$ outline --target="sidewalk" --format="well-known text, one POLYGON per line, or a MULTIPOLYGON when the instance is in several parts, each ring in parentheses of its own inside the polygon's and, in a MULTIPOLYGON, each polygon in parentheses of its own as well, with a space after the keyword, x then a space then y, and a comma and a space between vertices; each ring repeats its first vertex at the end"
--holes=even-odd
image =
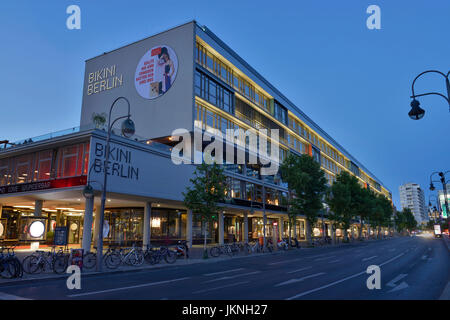
MULTIPOLYGON (((203 259, 203 245, 194 245, 190 250, 189 255, 189 259, 180 258, 173 264, 168 264, 163 261, 161 263, 154 265, 149 265, 145 261, 143 265, 136 267, 134 266, 122 265, 115 269, 109 269, 104 265, 101 272, 95 271, 95 268, 90 270, 84 269, 82 272, 83 277, 90 277, 102 274, 112 274, 128 272, 139 272, 151 270, 203 263, 214 263, 222 261, 226 261, 232 259, 238 259, 258 256, 269 255, 294 254, 295 253, 313 250, 316 248, 335 248, 360 244, 367 242, 378 241, 376 240, 367 240, 365 241, 356 241, 348 243, 340 243, 333 245, 325 245, 313 247, 307 247, 301 246, 301 249, 292 249, 288 251, 280 250, 276 250, 270 253, 260 253, 248 254, 240 253, 237 255, 230 257, 226 255, 222 255, 216 258, 209 255, 209 259, 203 259)), ((4 279, 0 278, 0 287, 9 286, 9 285, 31 283, 67 278, 70 274, 56 274, 50 271, 45 273, 31 275, 24 273, 22 278, 10 279, 4 279)), ((31 254, 31 251, 27 250, 21 250, 15 254, 22 261, 25 256, 31 254)), ((209 249, 213 246, 208 246, 208 255, 209 253, 209 249)))

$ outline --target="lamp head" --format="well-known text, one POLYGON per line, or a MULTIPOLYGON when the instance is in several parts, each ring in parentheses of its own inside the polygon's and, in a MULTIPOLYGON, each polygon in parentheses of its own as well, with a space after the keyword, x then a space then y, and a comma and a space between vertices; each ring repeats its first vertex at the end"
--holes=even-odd
POLYGON ((83 193, 83 196, 88 199, 92 198, 94 195, 94 191, 93 187, 89 184, 85 186, 82 193, 83 193))
POLYGON ((432 191, 436 190, 435 189, 435 188, 432 182, 431 181, 429 189, 432 191))
POLYGON ((420 107, 420 103, 416 99, 412 99, 414 100, 411 103, 411 109, 408 113, 408 116, 413 120, 418 120, 423 118, 426 111, 421 108, 420 107))
POLYGON ((122 124, 121 128, 122 134, 124 137, 128 138, 132 137, 135 133, 135 124, 129 117, 123 121, 122 124))

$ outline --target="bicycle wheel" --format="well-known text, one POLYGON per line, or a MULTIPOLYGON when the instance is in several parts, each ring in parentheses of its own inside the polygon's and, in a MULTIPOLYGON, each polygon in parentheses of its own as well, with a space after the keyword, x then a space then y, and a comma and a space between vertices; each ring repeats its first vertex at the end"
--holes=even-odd
POLYGON ((105 258, 105 263, 108 269, 114 269, 118 267, 121 263, 121 257, 119 253, 114 252, 110 252, 105 258))
POLYGON ((14 265, 7 259, 2 259, 2 261, 0 263, 0 276, 1 278, 10 279, 14 277, 15 269, 14 270, 14 265))
POLYGON ((224 249, 225 253, 230 257, 234 256, 233 255, 232 248, 230 246, 226 246, 224 249))
POLYGON ((167 263, 172 264, 177 260, 177 256, 176 253, 168 249, 166 249, 166 254, 165 252, 164 258, 167 263))
POLYGON ((64 273, 66 270, 68 266, 68 256, 66 255, 58 255, 53 259, 52 264, 52 268, 55 273, 60 274, 64 273))
POLYGON ((220 248, 218 247, 212 247, 210 250, 210 255, 213 257, 217 257, 219 256, 221 252, 220 253, 220 248))
POLYGON ((96 254, 92 252, 89 252, 84 256, 83 261, 83 267, 87 269, 91 269, 95 267, 97 262, 97 256, 96 254))
POLYGON ((140 253, 136 251, 132 253, 131 253, 126 261, 126 263, 130 265, 137 266, 142 265, 144 261, 144 256, 140 253))
POLYGON ((23 266, 24 272, 30 274, 36 274, 42 272, 42 267, 39 256, 31 255, 26 257, 25 257, 22 264, 23 266))
POLYGON ((13 256, 11 257, 11 261, 14 266, 14 278, 21 278, 23 275, 23 269, 22 265, 20 261, 17 257, 13 256))

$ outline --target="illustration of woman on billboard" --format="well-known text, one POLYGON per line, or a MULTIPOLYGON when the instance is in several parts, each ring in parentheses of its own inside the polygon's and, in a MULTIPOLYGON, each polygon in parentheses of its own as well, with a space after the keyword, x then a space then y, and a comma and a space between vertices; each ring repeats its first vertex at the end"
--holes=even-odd
POLYGON ((174 64, 172 60, 171 61, 170 56, 166 47, 161 47, 161 52, 158 56, 159 60, 160 58, 159 64, 163 66, 164 84, 164 92, 168 91, 170 88, 172 83, 171 78, 173 75, 175 71, 174 64))

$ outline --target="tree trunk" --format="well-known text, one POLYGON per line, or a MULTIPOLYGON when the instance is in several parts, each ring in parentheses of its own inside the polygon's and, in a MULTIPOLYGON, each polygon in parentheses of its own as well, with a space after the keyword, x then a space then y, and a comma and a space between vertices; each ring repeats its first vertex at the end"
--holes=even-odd
POLYGON ((208 222, 204 221, 204 253, 205 257, 207 253, 207 223, 208 222))
POLYGON ((289 217, 289 242, 288 246, 290 249, 292 242, 291 232, 292 230, 291 224, 292 226, 291 220, 289 217))
POLYGON ((343 229, 344 233, 344 241, 347 242, 348 242, 348 231, 347 229, 349 228, 345 227, 343 228, 344 230, 343 229))
POLYGON ((362 218, 360 216, 360 226, 358 236, 358 240, 361 240, 362 238, 362 234, 363 226, 364 226, 362 218))
POLYGON ((306 238, 309 245, 312 245, 311 234, 311 225, 309 221, 310 220, 306 220, 305 222, 306 226, 306 238))
POLYGON ((336 243, 336 233, 335 229, 336 229, 334 225, 332 224, 331 224, 332 240, 332 244, 335 245, 336 243))

